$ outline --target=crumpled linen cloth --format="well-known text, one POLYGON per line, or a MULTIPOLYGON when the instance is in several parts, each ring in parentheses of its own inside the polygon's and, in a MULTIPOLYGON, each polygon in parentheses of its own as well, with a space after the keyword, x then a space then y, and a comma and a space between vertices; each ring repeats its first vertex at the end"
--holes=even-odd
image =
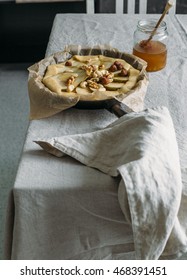
POLYGON ((187 250, 187 241, 186 230, 183 226, 178 216, 181 201, 182 187, 180 165, 177 142, 172 120, 169 112, 166 107, 158 107, 151 109, 147 109, 139 113, 134 112, 123 116, 105 128, 101 130, 83 134, 69 135, 47 139, 41 139, 34 141, 38 144, 46 151, 58 157, 68 155, 76 159, 86 165, 98 169, 103 172, 112 176, 121 176, 121 180, 119 184, 118 193, 119 203, 126 218, 132 226, 136 259, 154 259, 171 258, 175 255, 179 255, 187 250))

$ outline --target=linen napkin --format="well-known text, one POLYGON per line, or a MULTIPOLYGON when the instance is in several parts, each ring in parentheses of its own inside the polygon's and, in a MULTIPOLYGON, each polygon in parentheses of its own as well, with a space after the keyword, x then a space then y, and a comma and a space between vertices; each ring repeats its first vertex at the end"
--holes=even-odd
POLYGON ((68 155, 88 166, 99 169, 100 171, 113 176, 121 175, 121 179, 118 190, 119 203, 126 218, 132 225, 135 250, 136 259, 158 259, 165 255, 172 255, 187 247, 187 239, 183 230, 177 217, 181 199, 182 187, 178 148, 172 120, 169 112, 166 107, 151 108, 138 113, 134 112, 123 116, 102 130, 98 130, 90 133, 70 135, 48 139, 42 139, 35 141, 38 144, 46 151, 56 156, 60 157, 64 155, 68 155))

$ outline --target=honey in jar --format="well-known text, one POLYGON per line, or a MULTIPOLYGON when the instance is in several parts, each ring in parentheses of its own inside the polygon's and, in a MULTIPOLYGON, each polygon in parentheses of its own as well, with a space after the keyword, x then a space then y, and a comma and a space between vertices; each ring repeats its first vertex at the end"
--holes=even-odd
POLYGON ((165 67, 167 59, 167 38, 168 36, 166 24, 165 22, 162 22, 152 39, 148 42, 147 41, 156 24, 156 20, 142 20, 138 22, 138 24, 137 29, 134 34, 134 41, 133 54, 141 58, 147 62, 147 67, 146 69, 148 72, 161 70, 165 67))

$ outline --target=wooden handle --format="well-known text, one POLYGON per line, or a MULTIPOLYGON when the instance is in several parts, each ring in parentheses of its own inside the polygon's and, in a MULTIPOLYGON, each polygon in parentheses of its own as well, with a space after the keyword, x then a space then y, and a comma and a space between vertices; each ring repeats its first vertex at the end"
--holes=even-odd
POLYGON ((166 14, 172 6, 172 2, 171 4, 170 1, 168 1, 162 14, 156 25, 153 30, 149 38, 143 42, 142 46, 144 46, 144 48, 153 37, 155 34, 157 30, 157 29, 162 21, 166 14))
POLYGON ((133 112, 133 110, 128 107, 128 106, 121 102, 117 100, 113 99, 109 100, 106 100, 105 103, 105 108, 112 113, 114 113, 119 119, 122 116, 131 112, 133 112))

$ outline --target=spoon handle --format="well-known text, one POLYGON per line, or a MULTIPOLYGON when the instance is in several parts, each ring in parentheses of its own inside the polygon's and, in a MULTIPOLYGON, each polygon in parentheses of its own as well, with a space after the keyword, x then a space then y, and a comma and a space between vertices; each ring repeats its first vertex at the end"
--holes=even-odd
POLYGON ((171 1, 168 1, 162 14, 156 25, 153 30, 150 36, 146 41, 145 44, 146 44, 152 39, 156 32, 156 31, 160 24, 163 19, 168 11, 172 6, 172 5, 171 1))

